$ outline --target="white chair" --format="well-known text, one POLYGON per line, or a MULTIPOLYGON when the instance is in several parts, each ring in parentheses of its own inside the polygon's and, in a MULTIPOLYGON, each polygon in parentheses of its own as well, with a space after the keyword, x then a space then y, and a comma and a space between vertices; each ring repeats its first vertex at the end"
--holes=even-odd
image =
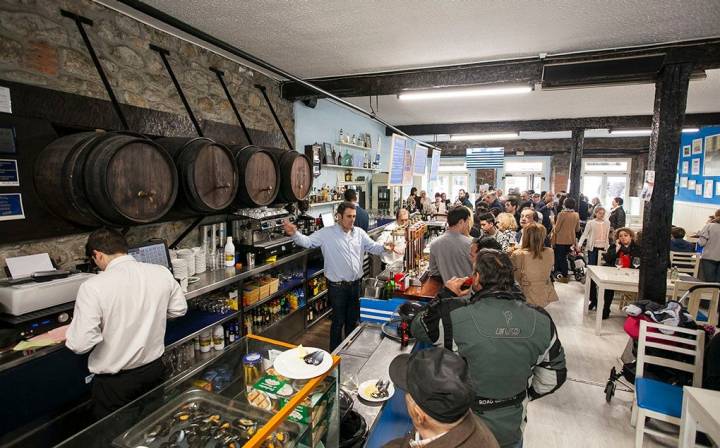
POLYGON ((682 387, 643 377, 647 363, 692 373, 693 377, 693 386, 702 387, 704 339, 704 330, 693 330, 649 322, 641 321, 636 371, 635 390, 632 414, 632 421, 635 425, 635 448, 643 447, 644 434, 647 433, 662 438, 678 441, 674 436, 658 431, 646 428, 646 418, 652 418, 680 426, 683 392, 682 387), (692 363, 647 354, 646 349, 651 347, 666 352, 686 355, 694 358, 692 363), (660 330, 673 331, 672 335, 661 333, 660 330), (648 328, 655 328, 659 332, 648 332, 648 328), (677 336, 680 332, 688 337, 677 336))
POLYGON ((698 322, 702 322, 716 326, 718 325, 718 305, 720 301, 720 284, 716 283, 700 283, 690 287, 681 301, 687 309, 689 314, 698 322), (701 308, 701 304, 704 300, 709 302, 708 308, 701 308))
POLYGON ((692 276, 697 278, 699 266, 699 257, 697 253, 693 252, 680 252, 670 251, 670 265, 677 267, 678 271, 692 276))

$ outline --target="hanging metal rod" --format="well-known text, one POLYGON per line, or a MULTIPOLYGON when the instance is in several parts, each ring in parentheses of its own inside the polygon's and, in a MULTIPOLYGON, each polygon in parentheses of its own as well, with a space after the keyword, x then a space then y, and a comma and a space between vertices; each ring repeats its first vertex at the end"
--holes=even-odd
MULTIPOLYGON (((370 118, 386 126, 398 134, 402 135, 415 142, 434 149, 441 149, 416 139, 372 113, 331 93, 324 90, 300 78, 232 45, 200 30, 164 12, 137 0, 117 0, 118 3, 125 5, 169 26, 177 29, 224 51, 247 61, 284 78, 295 82, 335 102, 370 118)), ((126 11, 117 7, 109 6, 126 14, 131 15, 126 11)), ((95 0, 105 4, 111 3, 106 0, 95 0)))
POLYGON ((259 84, 255 84, 254 87, 260 90, 271 112, 273 117, 281 132, 290 150, 294 150, 294 146, 291 142, 284 128, 277 115, 267 94, 265 86, 259 84))
POLYGON ((167 58, 170 53, 169 51, 165 49, 152 44, 148 47, 159 54, 166 69, 178 93, 191 121, 196 129, 198 136, 203 137, 204 135, 200 126, 188 102, 167 58))
POLYGON ((124 130, 130 130, 126 118, 114 93, 109 81, 84 28, 84 25, 93 26, 93 21, 85 17, 77 15, 71 12, 61 9, 60 11, 61 15, 74 20, 78 28, 80 34, 90 55, 92 61, 99 75, 113 106, 114 109, 122 125, 124 130))
POLYGON ((250 135, 248 130, 230 93, 228 89, 224 80, 224 72, 221 70, 214 67, 208 68, 215 73, 236 116, 249 144, 253 146, 253 142, 250 135))

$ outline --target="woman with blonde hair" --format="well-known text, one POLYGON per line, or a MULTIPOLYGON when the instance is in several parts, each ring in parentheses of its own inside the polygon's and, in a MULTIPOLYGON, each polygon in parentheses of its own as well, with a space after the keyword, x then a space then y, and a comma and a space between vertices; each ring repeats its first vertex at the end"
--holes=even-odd
POLYGON ((525 296, 528 303, 545 308, 549 303, 559 300, 550 277, 554 264, 554 254, 553 249, 544 246, 547 233, 545 227, 536 223, 530 223, 524 230, 520 249, 515 251, 510 256, 515 269, 514 276, 525 296))
POLYGON ((508 238, 508 241, 512 242, 516 241, 516 236, 518 227, 517 222, 515 218, 512 214, 505 212, 498 214, 496 219, 497 225, 498 230, 508 238))

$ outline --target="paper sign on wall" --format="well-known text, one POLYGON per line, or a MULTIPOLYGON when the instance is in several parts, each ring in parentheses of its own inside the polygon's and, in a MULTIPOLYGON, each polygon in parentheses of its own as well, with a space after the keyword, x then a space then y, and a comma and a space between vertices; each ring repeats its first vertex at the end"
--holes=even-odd
POLYGON ((713 184, 714 184, 713 180, 705 180, 704 191, 704 198, 712 198, 713 196, 713 184))
POLYGON ((640 195, 641 198, 648 202, 650 201, 653 193, 654 188, 655 170, 645 170, 645 178, 643 188, 640 195))
POLYGON ((427 147, 418 144, 415 149, 414 160, 414 175, 425 175, 426 171, 427 163, 427 147))
POLYGON ((436 181, 438 177, 439 165, 441 154, 441 150, 433 150, 432 153, 431 163, 430 176, 430 181, 436 181))
POLYGON ((682 174, 687 174, 689 170, 689 162, 687 161, 683 161, 682 164, 682 171, 681 169, 682 174))
POLYGON ((688 188, 688 177, 680 177, 680 187, 683 188, 688 188))
POLYGON ((403 185, 403 172, 405 157, 405 150, 407 142, 406 138, 396 134, 393 134, 391 140, 390 156, 389 179, 388 185, 393 186, 399 186, 403 185))
POLYGON ((716 196, 720 196, 720 182, 716 182, 715 185, 715 194, 716 196))
POLYGON ((703 184, 699 183, 698 182, 695 186, 695 192, 697 196, 702 196, 703 192, 703 184))
POLYGON ((696 158, 697 159, 692 159, 692 165, 691 174, 694 175, 699 175, 700 173, 700 159, 696 158))
POLYGON ((413 185, 413 171, 414 167, 413 164, 413 160, 414 148, 407 145, 404 152, 403 169, 403 178, 402 185, 413 185))
POLYGON ((10 127, 4 127, 0 126, 0 153, 9 154, 16 154, 15 135, 14 128, 10 127))
POLYGON ((0 221, 14 220, 21 219, 25 219, 21 194, 19 193, 11 193, 7 194, 0 194, 0 221))
POLYGON ((9 114, 12 113, 11 97, 9 88, 0 86, 0 112, 9 114))
POLYGON ((19 179, 18 169, 16 160, 0 159, 0 186, 6 187, 10 187, 14 186, 16 187, 20 186, 19 179))

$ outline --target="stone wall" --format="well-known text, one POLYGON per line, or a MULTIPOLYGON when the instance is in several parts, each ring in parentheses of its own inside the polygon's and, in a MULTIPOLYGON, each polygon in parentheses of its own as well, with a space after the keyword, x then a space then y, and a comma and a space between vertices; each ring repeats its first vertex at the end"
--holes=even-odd
MULTIPOLYGON (((280 133, 270 112, 255 84, 265 85, 273 105, 290 138, 294 140, 293 104, 280 98, 279 83, 267 76, 216 55, 206 50, 166 34, 88 0, 0 0, 0 80, 8 80, 108 100, 107 95, 73 20, 60 16, 60 8, 65 9, 93 20, 94 25, 85 28, 120 102, 134 106, 185 115, 185 110, 158 55, 147 47, 152 43, 171 51, 169 60, 197 118, 237 125, 237 120, 214 73, 207 69, 212 66, 225 71, 225 79, 246 125, 252 129, 280 133)), ((0 267, 5 266, 4 258, 47 251, 60 267, 71 267, 83 259, 87 233, 64 237, 13 244, 3 244, 0 236, 0 267)), ((128 238, 131 243, 157 237, 173 241, 192 220, 186 220, 130 228, 128 238)), ((197 244, 197 232, 192 232, 181 245, 185 247, 197 244)))

